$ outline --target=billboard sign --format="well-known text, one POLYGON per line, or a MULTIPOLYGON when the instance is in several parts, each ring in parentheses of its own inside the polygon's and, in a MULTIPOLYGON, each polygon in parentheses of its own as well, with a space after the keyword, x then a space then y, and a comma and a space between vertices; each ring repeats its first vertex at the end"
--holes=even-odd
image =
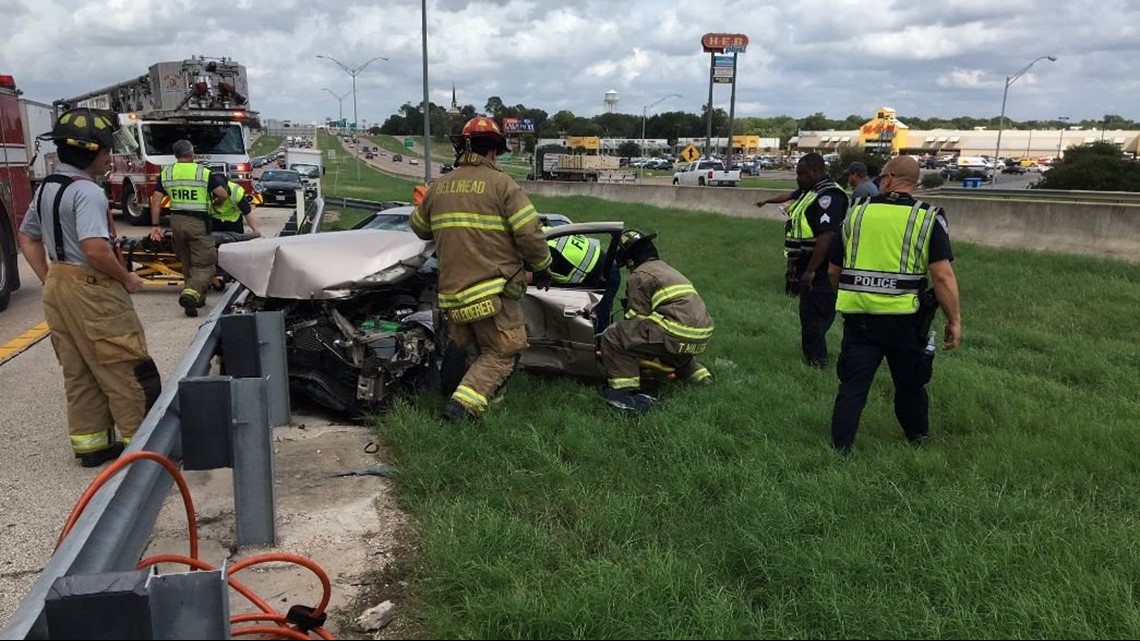
POLYGON ((744 53, 749 43, 748 37, 743 34, 713 33, 706 33, 702 38, 702 44, 704 52, 709 53, 719 53, 723 54, 734 53, 744 53))
POLYGON ((536 129, 534 120, 526 118, 503 118, 503 131, 505 135, 517 135, 525 133, 534 133, 536 129))

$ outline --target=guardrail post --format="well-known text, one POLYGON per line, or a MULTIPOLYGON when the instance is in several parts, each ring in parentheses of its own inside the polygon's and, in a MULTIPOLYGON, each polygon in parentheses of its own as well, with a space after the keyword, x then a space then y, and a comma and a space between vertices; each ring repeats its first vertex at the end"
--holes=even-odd
POLYGON ((154 568, 131 571, 59 577, 53 584, 45 600, 45 615, 48 639, 229 639, 230 620, 226 566, 220 570, 187 572, 158 575, 154 568))
POLYGON ((231 382, 235 418, 232 431, 233 479, 237 543, 238 547, 275 544, 275 498, 272 429, 269 422, 267 380, 263 378, 237 378, 231 382))
POLYGON ((269 421, 271 427, 287 426, 291 421, 290 399, 285 334, 284 312, 259 312, 255 313, 261 371, 267 377, 269 421))
POLYGON ((210 376, 206 377, 185 377, 178 382, 178 396, 180 411, 182 460, 184 470, 210 470, 234 466, 230 432, 233 419, 231 386, 232 376, 210 376))

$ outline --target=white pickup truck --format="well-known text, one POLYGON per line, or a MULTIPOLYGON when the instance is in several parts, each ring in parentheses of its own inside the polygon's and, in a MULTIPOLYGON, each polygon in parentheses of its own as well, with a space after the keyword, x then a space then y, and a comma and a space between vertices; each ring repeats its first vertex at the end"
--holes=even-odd
POLYGON ((717 185, 738 186, 741 179, 741 172, 737 170, 725 170, 722 161, 706 160, 699 160, 682 167, 680 171, 675 172, 672 183, 673 185, 696 186, 717 185))

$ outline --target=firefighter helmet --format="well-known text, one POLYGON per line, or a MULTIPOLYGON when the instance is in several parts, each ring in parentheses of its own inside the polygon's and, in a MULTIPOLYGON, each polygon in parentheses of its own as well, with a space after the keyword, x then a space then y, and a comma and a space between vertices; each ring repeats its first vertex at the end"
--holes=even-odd
POLYGON ((656 255, 656 249, 652 241, 659 235, 655 233, 646 235, 637 230, 627 229, 621 235, 618 242, 618 247, 615 253, 615 261, 619 264, 623 265, 633 260, 639 264, 645 260, 636 261, 638 257, 644 254, 646 249, 652 249, 652 255, 656 255))
POLYGON ((477 116, 468 121, 463 128, 461 134, 451 136, 452 143, 458 153, 463 153, 470 150, 469 143, 471 139, 484 137, 489 138, 497 144, 496 149, 499 154, 506 153, 509 149, 499 127, 492 118, 485 116, 477 116))
POLYGON ((98 151, 100 147, 114 149, 115 132, 119 129, 115 115, 109 112, 86 108, 78 108, 69 110, 60 115, 49 134, 45 134, 39 137, 50 139, 61 145, 66 145, 91 151, 98 151))

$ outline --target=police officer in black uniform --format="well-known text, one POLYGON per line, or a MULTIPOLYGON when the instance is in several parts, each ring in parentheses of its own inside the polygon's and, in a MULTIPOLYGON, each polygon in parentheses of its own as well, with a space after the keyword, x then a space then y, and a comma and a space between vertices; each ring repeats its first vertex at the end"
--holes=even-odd
POLYGON ((912 194, 921 173, 915 159, 903 155, 890 161, 883 167, 880 196, 857 201, 829 255, 829 274, 838 291, 837 309, 845 316, 843 340, 837 368, 840 385, 832 416, 832 444, 843 453, 851 448, 875 373, 885 356, 895 385, 894 412, 909 442, 921 443, 928 435, 928 397, 924 386, 930 381, 935 348, 933 332, 928 331, 936 309, 941 306, 947 320, 944 337, 946 350, 956 348, 962 335, 957 281, 951 265, 953 258, 945 215, 939 207, 914 198, 912 194), (934 287, 928 291, 928 276, 934 287))
POLYGON ((799 188, 792 194, 792 205, 786 209, 789 219, 786 224, 785 244, 787 293, 800 298, 799 311, 803 357, 808 365, 822 369, 828 365, 826 335, 834 320, 835 314, 836 293, 828 277, 826 258, 836 233, 843 223, 848 207, 848 195, 828 175, 825 161, 819 153, 809 153, 799 160, 797 167, 797 183, 799 188))

